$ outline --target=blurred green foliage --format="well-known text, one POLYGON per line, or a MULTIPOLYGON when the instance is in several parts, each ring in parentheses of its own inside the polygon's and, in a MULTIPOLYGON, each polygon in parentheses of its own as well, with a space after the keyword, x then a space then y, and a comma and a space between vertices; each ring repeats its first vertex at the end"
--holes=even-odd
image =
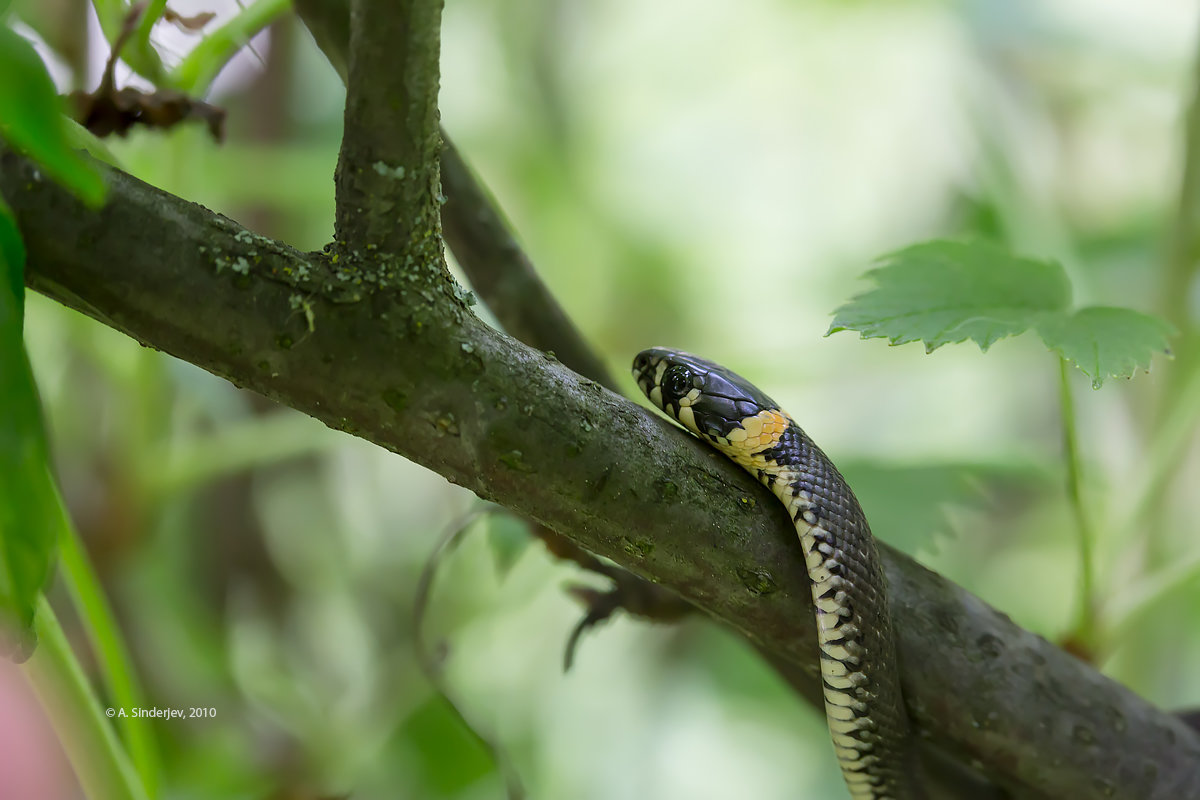
POLYGON ((39 402, 22 337, 24 310, 24 249, 10 211, 0 199, 0 377, 0 475, 4 476, 0 484, 0 650, 4 655, 29 654, 33 645, 33 616, 38 597, 48 581, 60 516, 47 465, 48 452, 39 402))
MULTIPOLYGON (((1052 638, 1071 625, 1078 564, 1063 484, 1055 361, 1031 336, 997 343, 984 358, 969 348, 923 351, 821 335, 877 255, 932 237, 972 237, 1062 264, 1080 304, 1119 305, 1166 316, 1181 331, 1176 362, 1077 396, 1085 497, 1096 521, 1098 653, 1103 669, 1165 707, 1200 704, 1200 643, 1181 636, 1200 616, 1196 481, 1194 319, 1171 315, 1163 293, 1162 240, 1175 212, 1183 141, 1178 128, 1197 27, 1187 4, 1004 2, 762 2, 706 5, 461 0, 446 7, 441 108, 447 128, 496 196, 545 279, 618 375, 643 346, 678 345, 734 367, 777 397, 847 472, 880 535, 1052 638)), ((149 706, 216 708, 215 718, 139 721, 161 749, 160 797, 299 798, 355 790, 356 798, 494 798, 504 793, 496 768, 420 672, 413 642, 414 587, 441 530, 476 502, 438 477, 147 349, 35 295, 29 298, 24 341, 43 398, 60 489, 116 614, 149 706)), ((822 721, 736 638, 697 619, 667 628, 616 619, 583 642, 572 674, 559 674, 563 643, 581 613, 560 587, 580 578, 500 515, 477 525, 437 573, 426 624, 450 699, 476 732, 503 748, 533 797, 844 797, 822 721)), ((219 147, 194 127, 110 142, 114 157, 133 174, 301 248, 317 249, 330 239, 342 85, 293 19, 285 18, 217 75, 208 99, 229 109, 228 141, 219 147)), ((59 88, 93 86, 108 46, 92 34, 85 59, 71 58, 50 26, 35 26, 59 88)), ((198 38, 159 24, 130 62, 138 72, 173 75, 198 38)), ((60 614, 97 686, 105 685, 77 620, 60 614)), ((25 38, 31 3, 15 3, 0 36, 25 38)), ((34 396, 5 361, 0 403, 34 396)), ((103 2, 99 19, 111 38, 127 5, 103 2)), ((215 3, 220 28, 242 13, 235 3, 215 3)), ((21 340, 6 321, 0 345, 21 340)))
POLYGON ((77 152, 69 138, 70 123, 63 115, 64 107, 42 62, 30 43, 9 28, 0 25, 0 134, 12 146, 36 159, 52 177, 62 182, 90 204, 97 205, 103 199, 105 188, 97 169, 77 152))

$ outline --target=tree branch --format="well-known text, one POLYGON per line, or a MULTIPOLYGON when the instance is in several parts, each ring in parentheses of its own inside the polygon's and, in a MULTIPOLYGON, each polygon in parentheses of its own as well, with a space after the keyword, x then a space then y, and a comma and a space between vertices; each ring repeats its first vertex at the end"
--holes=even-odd
MULTIPOLYGON (((531 262, 518 245, 493 200, 476 179, 443 130, 442 177, 447 200, 442 212, 445 239, 472 285, 506 331, 523 342, 544 351, 552 351, 568 368, 619 393, 618 386, 538 275, 531 262)), ((540 525, 537 531, 551 553, 611 579, 615 587, 607 593, 588 596, 589 613, 568 644, 568 662, 577 635, 598 615, 602 618, 618 607, 636 616, 661 622, 672 622, 694 608, 665 588, 593 557, 575 543, 540 525)), ((1011 796, 987 782, 967 765, 951 759, 930 742, 924 740, 919 748, 929 800, 1002 800, 1011 796)), ((824 715, 824 698, 818 687, 802 673, 797 664, 781 659, 758 645, 757 651, 803 699, 824 715)))
MULTIPOLYGON (((432 291, 398 270, 348 275, 319 255, 303 254, 110 169, 110 203, 98 212, 83 207, 21 157, 0 155, 0 189, 14 211, 28 250, 28 285, 155 347, 417 461, 478 494, 540 521, 585 547, 672 589, 782 659, 799 665, 815 688, 820 677, 806 578, 788 517, 765 489, 671 425, 480 322, 451 291, 432 291)), ((1189 728, 1045 641, 1023 630, 965 591, 883 546, 898 636, 906 701, 921 735, 1025 796, 1146 799, 1200 796, 1200 738, 1189 728)))
POLYGON ((400 258, 405 272, 440 268, 447 281, 440 240, 439 132, 437 103, 440 42, 441 0, 357 0, 351 4, 347 92, 342 145, 335 178, 336 192, 335 236, 340 250, 349 257, 367 255, 356 248, 372 248, 376 259, 400 258))

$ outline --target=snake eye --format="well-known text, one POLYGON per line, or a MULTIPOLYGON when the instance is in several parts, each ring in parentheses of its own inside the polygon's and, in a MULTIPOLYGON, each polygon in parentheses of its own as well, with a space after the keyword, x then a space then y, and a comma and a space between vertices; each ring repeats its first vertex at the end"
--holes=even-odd
POLYGON ((669 368, 663 375, 662 384, 664 395, 676 398, 683 396, 690 390, 691 380, 691 375, 687 367, 678 364, 669 368))

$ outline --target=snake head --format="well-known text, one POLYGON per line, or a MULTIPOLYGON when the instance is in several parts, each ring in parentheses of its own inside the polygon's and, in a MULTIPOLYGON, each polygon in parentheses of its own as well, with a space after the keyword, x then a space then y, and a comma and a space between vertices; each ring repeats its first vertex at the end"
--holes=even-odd
POLYGON ((650 348, 639 353, 634 359, 632 373, 639 387, 652 403, 692 432, 719 447, 728 446, 730 432, 743 426, 744 420, 778 408, 776 403, 739 375, 717 364, 682 351, 665 348, 650 348))

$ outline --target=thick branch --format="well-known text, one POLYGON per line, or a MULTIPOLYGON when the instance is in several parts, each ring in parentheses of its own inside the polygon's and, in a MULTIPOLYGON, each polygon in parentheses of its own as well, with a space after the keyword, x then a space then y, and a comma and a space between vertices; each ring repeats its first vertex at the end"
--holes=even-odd
MULTIPOLYGON (((443 144, 440 167, 445 203, 441 213, 445 241, 470 281, 506 332, 523 342, 542 350, 553 350, 557 358, 573 370, 616 392, 618 385, 546 287, 512 235, 486 190, 475 178, 444 130, 440 131, 443 144)), ((295 0, 295 9, 336 71, 348 83, 346 63, 349 37, 349 16, 345 0, 295 0)))
MULTIPOLYGON (((109 206, 89 212, 17 156, 0 156, 0 189, 14 211, 29 251, 28 284, 145 342, 408 457, 491 500, 534 518, 588 548, 672 589, 818 681, 817 655, 805 575, 789 520, 770 495, 748 476, 665 422, 489 327, 440 294, 409 290, 406 276, 380 272, 368 293, 358 277, 341 275, 322 260, 253 235, 226 219, 113 171, 109 206)), ((978 761, 994 778, 1031 796, 1148 800, 1200 796, 1200 738, 1189 728, 1040 638, 1027 633, 965 591, 885 547, 909 711, 923 734, 961 759, 978 761)))

